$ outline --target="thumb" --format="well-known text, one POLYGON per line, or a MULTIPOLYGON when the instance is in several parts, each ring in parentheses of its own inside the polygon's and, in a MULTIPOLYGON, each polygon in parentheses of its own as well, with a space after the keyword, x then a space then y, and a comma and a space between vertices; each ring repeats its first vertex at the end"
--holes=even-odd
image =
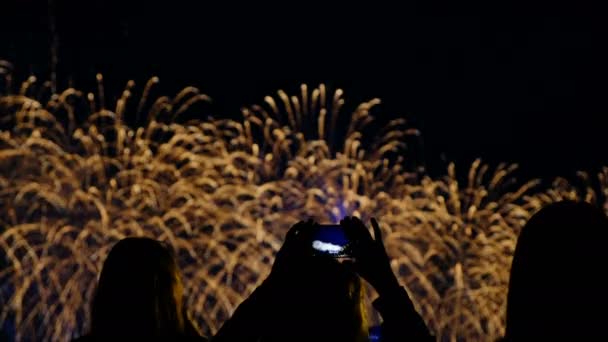
POLYGON ((382 243, 382 233, 378 223, 376 219, 372 217, 371 220, 371 224, 373 229, 374 235, 374 240, 378 242, 382 243))

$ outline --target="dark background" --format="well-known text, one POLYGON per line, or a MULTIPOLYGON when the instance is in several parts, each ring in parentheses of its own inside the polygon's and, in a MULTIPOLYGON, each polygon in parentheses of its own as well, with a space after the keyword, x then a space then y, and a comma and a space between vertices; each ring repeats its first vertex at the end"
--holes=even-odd
POLYGON ((35 74, 48 79, 52 36, 50 23, 54 21, 57 40, 59 88, 71 85, 92 89, 96 72, 102 72, 106 78, 107 94, 119 94, 129 78, 142 87, 149 76, 159 75, 165 94, 172 94, 185 85, 196 85, 215 100, 214 113, 219 116, 237 113, 242 105, 262 102, 263 97, 281 88, 294 92, 302 81, 314 86, 320 82, 345 89, 347 102, 354 104, 375 96, 384 99, 378 120, 385 121, 390 117, 405 116, 423 132, 423 157, 431 174, 445 172, 446 160, 455 161, 463 174, 477 156, 494 165, 501 161, 521 163, 521 177, 573 176, 576 170, 597 171, 600 166, 608 164, 605 141, 608 85, 605 18, 579 15, 545 15, 509 16, 499 10, 483 16, 472 12, 453 13, 450 9, 440 8, 434 16, 420 14, 412 9, 374 5, 370 7, 306 3, 290 5, 259 6, 232 4, 221 6, 201 2, 165 1, 160 4, 111 1, 51 1, 9 1, 3 6, 0 36, 0 57, 14 62, 17 75, 35 74))

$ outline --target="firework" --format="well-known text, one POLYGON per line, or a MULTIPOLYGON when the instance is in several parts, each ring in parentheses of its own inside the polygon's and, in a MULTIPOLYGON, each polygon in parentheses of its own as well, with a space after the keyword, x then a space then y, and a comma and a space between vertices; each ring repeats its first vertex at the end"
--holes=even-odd
POLYGON ((435 180, 425 177, 417 184, 408 186, 409 196, 396 200, 395 207, 399 208, 382 220, 391 227, 386 243, 393 260, 394 267, 415 297, 421 311, 429 326, 433 327, 440 340, 494 340, 504 333, 506 298, 511 260, 519 231, 531 214, 538 210, 538 206, 526 197, 537 184, 534 180, 520 185, 515 184, 512 175, 517 165, 502 165, 489 173, 489 167, 476 160, 469 171, 467 181, 462 185, 458 180, 454 165, 450 164, 447 175, 435 180))
MULTIPOLYGON (((275 97, 266 97, 263 104, 244 108, 241 120, 219 120, 203 114, 200 120, 179 121, 182 116, 210 98, 190 86, 172 98, 150 96, 158 78, 151 78, 136 102, 132 94, 136 88, 131 81, 112 109, 106 105, 102 77, 98 75, 99 87, 95 94, 69 89, 54 95, 47 84, 37 85, 35 78, 27 79, 17 93, 0 97, 0 170, 0 201, 4 209, 0 216, 0 251, 7 263, 0 275, 0 322, 15 325, 17 339, 67 340, 87 330, 90 303, 100 266, 113 243, 127 236, 147 236, 167 242, 175 249, 184 277, 186 304, 205 333, 212 334, 268 273, 274 257, 289 226, 310 216, 321 222, 336 222, 345 215, 379 218, 395 271, 411 292, 427 323, 441 339, 491 340, 504 332, 504 311, 511 256, 519 229, 542 202, 529 194, 535 182, 511 187, 513 167, 501 166, 492 173, 478 161, 472 166, 467 185, 461 188, 452 165, 444 178, 433 179, 403 167, 408 139, 419 134, 400 118, 378 130, 373 124, 372 112, 380 102, 377 98, 360 104, 351 112, 344 111, 343 91, 328 92, 324 85, 310 89, 304 84, 294 96, 280 90, 275 97)), ((11 84, 7 72, 4 84, 11 84)))

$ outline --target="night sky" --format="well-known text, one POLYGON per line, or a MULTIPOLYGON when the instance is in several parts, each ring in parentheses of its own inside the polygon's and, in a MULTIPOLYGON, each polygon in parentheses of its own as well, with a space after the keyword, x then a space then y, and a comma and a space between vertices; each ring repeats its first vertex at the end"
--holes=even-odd
POLYGON ((141 87, 149 76, 159 75, 164 93, 171 94, 185 85, 195 85, 214 99, 214 116, 233 115, 244 105, 262 102, 263 97, 280 88, 294 92, 302 81, 314 86, 320 82, 345 89, 347 102, 352 104, 378 96, 384 101, 378 114, 380 122, 403 115, 422 131, 424 144, 420 153, 431 173, 440 174, 445 171, 446 161, 455 161, 464 175, 473 159, 479 157, 493 165, 503 161, 521 163, 521 177, 573 176, 576 170, 594 171, 608 163, 605 141, 608 85, 606 42, 606 19, 593 17, 479 15, 472 12, 454 13, 444 9, 441 15, 429 16, 404 8, 328 6, 310 3, 259 7, 254 6, 193 4, 182 1, 166 1, 161 4, 123 4, 118 1, 57 1, 50 9, 46 1, 11 1, 3 6, 0 36, 0 57, 14 62, 18 76, 34 73, 40 78, 48 78, 51 36, 48 13, 54 13, 58 43, 59 88, 72 84, 80 88, 92 89, 97 71, 105 75, 108 93, 118 94, 128 79, 134 79, 141 87))

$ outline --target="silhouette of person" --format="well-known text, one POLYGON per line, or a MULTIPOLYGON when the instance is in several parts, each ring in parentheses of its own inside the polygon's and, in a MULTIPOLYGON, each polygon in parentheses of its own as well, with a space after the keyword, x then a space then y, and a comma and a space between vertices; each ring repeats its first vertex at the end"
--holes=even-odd
POLYGON ((589 204, 566 201, 553 204, 542 209, 529 220, 522 230, 517 243, 512 264, 507 305, 507 316, 505 341, 547 341, 551 340, 592 341, 608 341, 608 319, 604 311, 608 308, 608 282, 605 275, 606 264, 608 260, 608 219, 601 210, 589 204))
POLYGON ((92 305, 90 333, 78 341, 148 340, 187 341, 204 341, 188 317, 182 303, 182 286, 178 266, 172 252, 158 241, 147 238, 131 238, 120 240, 111 250, 104 263, 92 305))
POLYGON ((271 273, 249 298, 243 302, 215 336, 213 342, 236 341, 349 341, 358 342, 369 341, 368 328, 364 302, 365 297, 361 277, 370 283, 379 293, 379 297, 373 304, 383 317, 382 332, 382 341, 434 341, 425 324, 416 311, 405 290, 399 284, 391 269, 389 260, 382 242, 380 229, 376 221, 372 220, 375 240, 360 219, 347 217, 340 223, 350 240, 356 242, 353 250, 352 261, 341 263, 331 257, 311 254, 312 235, 317 227, 312 221, 298 223, 291 228, 275 260, 271 273))

